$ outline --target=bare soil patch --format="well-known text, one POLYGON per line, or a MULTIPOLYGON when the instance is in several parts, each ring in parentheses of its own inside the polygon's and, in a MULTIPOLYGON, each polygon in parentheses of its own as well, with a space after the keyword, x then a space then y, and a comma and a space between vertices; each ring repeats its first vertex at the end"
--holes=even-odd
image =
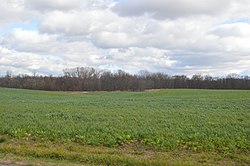
POLYGON ((91 92, 85 91, 68 91, 64 93, 73 94, 87 94, 91 92))
POLYGON ((23 166, 27 165, 22 162, 15 162, 8 160, 4 160, 0 159, 0 166, 23 166))
POLYGON ((143 90, 146 92, 159 92, 163 89, 149 89, 147 90, 143 90))
POLYGON ((141 142, 137 141, 131 141, 127 143, 121 145, 120 148, 124 153, 132 156, 136 155, 140 157, 146 158, 154 156, 158 154, 159 152, 156 151, 151 149, 151 148, 144 145, 141 142))

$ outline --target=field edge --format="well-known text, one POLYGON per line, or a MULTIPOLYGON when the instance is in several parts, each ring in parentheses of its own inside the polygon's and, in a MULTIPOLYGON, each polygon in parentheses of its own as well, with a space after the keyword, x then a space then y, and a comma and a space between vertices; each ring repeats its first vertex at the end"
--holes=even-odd
POLYGON ((20 142, 6 142, 0 144, 0 163, 5 164, 13 164, 18 166, 31 165, 37 166, 38 165, 46 165, 50 166, 59 165, 76 165, 74 166, 83 165, 191 165, 250 165, 250 157, 249 153, 234 154, 228 153, 226 154, 213 152, 196 152, 185 150, 177 150, 169 152, 151 150, 149 149, 143 149, 133 145, 128 145, 115 148, 111 148, 100 146, 93 146, 76 144, 68 143, 70 144, 40 143, 33 143, 26 141, 20 142))

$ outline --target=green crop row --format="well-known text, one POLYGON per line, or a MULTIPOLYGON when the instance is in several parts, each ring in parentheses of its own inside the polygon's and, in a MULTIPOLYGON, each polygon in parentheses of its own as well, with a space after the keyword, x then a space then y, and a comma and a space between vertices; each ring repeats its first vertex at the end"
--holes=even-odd
POLYGON ((182 148, 198 151, 221 152, 249 152, 250 148, 250 91, 189 90, 163 90, 159 92, 109 92, 81 94, 74 94, 62 92, 53 92, 7 89, 0 88, 0 143, 8 139, 25 139, 38 142, 74 142, 86 145, 102 145, 110 147, 117 147, 135 141, 154 149, 167 151, 182 148))

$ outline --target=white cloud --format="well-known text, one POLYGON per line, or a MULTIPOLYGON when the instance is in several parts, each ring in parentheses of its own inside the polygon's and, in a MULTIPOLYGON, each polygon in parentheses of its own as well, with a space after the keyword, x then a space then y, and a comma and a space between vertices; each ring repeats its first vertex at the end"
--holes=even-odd
POLYGON ((65 12, 61 11, 55 11, 49 12, 44 15, 42 20, 40 24, 40 29, 42 32, 55 33, 63 33, 69 35, 74 35, 85 34, 85 35, 95 30, 96 26, 98 27, 98 24, 101 24, 97 22, 96 17, 98 20, 98 11, 94 11, 90 10, 90 11, 86 9, 86 11, 69 11, 65 12))
POLYGON ((61 74, 58 71, 63 69, 63 64, 59 63, 51 57, 45 56, 41 56, 36 54, 30 53, 19 52, 17 51, 2 47, 0 47, 0 74, 5 74, 6 71, 12 71, 12 73, 16 75, 21 74, 31 74, 36 71, 39 74, 46 74, 48 75, 52 73, 57 74, 61 74))
POLYGON ((250 35, 250 24, 245 22, 237 22, 235 23, 223 24, 216 27, 212 30, 212 33, 220 37, 227 37, 231 36, 240 37, 248 37, 249 39, 250 35))
POLYGON ((122 69, 126 68, 127 71, 132 73, 136 73, 140 70, 147 70, 156 72, 159 71, 166 71, 175 65, 176 61, 172 60, 171 60, 169 51, 150 47, 142 48, 135 47, 131 47, 127 49, 119 49, 113 48, 115 49, 110 49, 108 54, 109 56, 105 58, 109 59, 120 68, 122 69))
POLYGON ((9 1, 4 0, 0 0, 0 30, 6 26, 10 24, 22 22, 24 22, 28 19, 33 18, 31 17, 36 17, 36 13, 32 11, 26 10, 24 5, 23 0, 7 0, 9 1))
POLYGON ((213 0, 196 1, 192 0, 140 0, 136 1, 128 0, 124 1, 102 0, 74 0, 70 1, 62 0, 49 1, 23 0, 12 0, 8 1, 0 0, 0 31, 13 24, 20 24, 20 26, 10 28, 0 36, 0 72, 5 73, 7 69, 17 72, 32 72, 32 70, 46 74, 61 73, 62 68, 82 66, 105 67, 122 69, 132 73, 135 73, 143 69, 156 72, 161 71, 173 74, 193 74, 197 73, 214 74, 228 73, 232 71, 246 74, 249 70, 250 46, 246 43, 250 43, 249 21, 250 17, 250 0, 223 0, 219 1, 213 0), (29 29, 29 24, 21 26, 34 19, 38 22, 37 29, 29 29))
POLYGON ((102 33, 95 34, 93 38, 93 42, 98 46, 102 48, 123 48, 130 47, 137 44, 137 38, 134 36, 130 36, 129 34, 125 33, 120 33, 104 32, 100 32, 102 33))

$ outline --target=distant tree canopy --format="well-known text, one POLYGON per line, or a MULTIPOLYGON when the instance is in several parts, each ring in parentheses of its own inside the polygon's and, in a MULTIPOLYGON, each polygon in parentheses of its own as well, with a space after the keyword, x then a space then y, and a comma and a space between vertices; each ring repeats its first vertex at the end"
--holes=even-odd
POLYGON ((168 89, 179 88, 202 89, 250 89, 250 76, 240 76, 236 74, 230 74, 225 77, 213 77, 208 75, 204 76, 200 75, 194 75, 190 78, 184 75, 176 75, 172 76, 164 73, 152 73, 144 70, 139 72, 139 74, 135 74, 133 75, 121 70, 113 72, 104 70, 100 70, 90 67, 78 67, 76 68, 69 68, 63 70, 64 76, 57 77, 51 76, 38 76, 34 73, 32 76, 28 75, 19 75, 15 76, 12 72, 8 71, 4 77, 0 77, 0 86, 3 87, 13 88, 32 89, 40 90, 63 91, 114 91, 118 90, 123 91, 142 91, 148 89, 163 89, 170 88, 168 89))

